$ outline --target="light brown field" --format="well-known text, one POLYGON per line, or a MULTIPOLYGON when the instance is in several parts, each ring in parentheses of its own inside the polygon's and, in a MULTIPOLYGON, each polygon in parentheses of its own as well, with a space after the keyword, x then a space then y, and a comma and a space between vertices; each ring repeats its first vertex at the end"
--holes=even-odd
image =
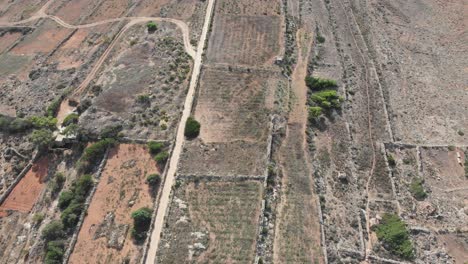
POLYGON ((163 231, 163 236, 159 245, 157 256, 159 263, 250 263, 254 261, 258 222, 260 213, 263 188, 261 183, 253 181, 239 182, 189 182, 183 183, 174 191, 174 195, 169 212, 166 219, 166 227, 163 231))
POLYGON ((159 172, 154 161, 146 148, 140 145, 122 144, 110 151, 108 160, 104 169, 84 222, 79 233, 78 239, 69 263, 121 263, 128 258, 131 263, 137 263, 142 256, 142 250, 140 246, 136 245, 131 237, 130 230, 133 223, 131 216, 132 212, 142 207, 153 208, 153 200, 148 186, 145 182, 147 175, 159 172), (110 248, 106 244, 109 242, 107 237, 95 237, 97 229, 104 220, 106 215, 111 212, 115 215, 114 221, 115 225, 130 225, 130 229, 125 235, 125 241, 121 250, 110 248), (128 203, 134 200, 133 204, 128 203))

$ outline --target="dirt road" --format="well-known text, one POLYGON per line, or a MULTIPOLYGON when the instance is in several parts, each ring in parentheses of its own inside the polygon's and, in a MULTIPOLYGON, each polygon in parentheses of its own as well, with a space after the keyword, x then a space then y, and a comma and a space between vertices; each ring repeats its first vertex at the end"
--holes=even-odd
POLYGON ((170 161, 168 170, 162 191, 151 238, 146 264, 151 264, 155 263, 157 250, 163 226, 165 214, 169 204, 170 193, 173 185, 177 167, 182 149, 185 138, 184 137, 184 130, 185 124, 191 112, 195 91, 201 69, 202 57, 208 32, 211 22, 213 8, 215 0, 209 0, 206 12, 205 20, 201 36, 199 41, 192 74, 189 88, 185 102, 182 116, 178 128, 175 144, 170 161))

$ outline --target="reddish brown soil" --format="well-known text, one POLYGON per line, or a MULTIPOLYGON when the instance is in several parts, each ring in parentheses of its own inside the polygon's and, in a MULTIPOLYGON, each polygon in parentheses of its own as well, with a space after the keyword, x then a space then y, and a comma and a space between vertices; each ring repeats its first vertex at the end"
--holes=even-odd
POLYGON ((13 53, 18 55, 25 54, 45 53, 49 53, 53 51, 65 37, 67 37, 71 30, 63 28, 53 23, 55 22, 46 22, 40 30, 37 29, 14 48, 12 50, 13 53))
POLYGON ((0 53, 4 52, 7 48, 9 48, 11 44, 12 44, 20 38, 22 34, 18 32, 9 33, 11 32, 9 32, 0 37, 0 53))
POLYGON ((47 176, 48 172, 49 158, 46 156, 37 161, 33 166, 26 174, 23 178, 16 186, 5 201, 0 207, 0 217, 3 216, 6 210, 13 210, 27 213, 31 210, 40 194, 45 186, 44 181, 47 176))
POLYGON ((123 248, 119 250, 107 247, 108 240, 104 236, 94 240, 94 236, 97 228, 103 221, 108 212, 113 212, 115 215, 115 224, 132 224, 131 213, 136 210, 142 207, 148 207, 152 208, 152 199, 148 186, 145 182, 147 175, 158 172, 155 161, 154 161, 146 148, 140 145, 123 144, 111 150, 109 158, 105 167, 89 208, 87 216, 79 233, 78 240, 70 259, 70 263, 122 263, 126 257, 130 258, 130 263, 137 263, 142 253, 141 248, 135 245, 131 237, 130 230, 127 233, 123 248), (129 206, 130 199, 135 202, 133 206, 129 206))

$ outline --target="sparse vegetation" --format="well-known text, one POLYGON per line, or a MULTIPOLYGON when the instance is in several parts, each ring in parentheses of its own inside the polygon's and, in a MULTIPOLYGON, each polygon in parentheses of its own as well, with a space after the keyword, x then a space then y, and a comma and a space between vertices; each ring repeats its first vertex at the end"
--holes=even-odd
POLYGON ((123 128, 122 125, 118 124, 115 125, 107 126, 101 131, 100 137, 104 139, 108 139, 106 138, 112 139, 117 138, 119 137, 119 133, 121 132, 123 128))
POLYGON ((140 94, 142 95, 138 95, 136 101, 141 104, 148 105, 150 102, 150 96, 147 94, 140 94))
POLYGON ((387 213, 383 215, 381 223, 376 227, 376 232, 378 239, 382 242, 384 247, 394 254, 402 258, 410 260, 414 257, 413 248, 405 223, 395 214, 389 214, 387 213))
POLYGON ((191 139, 196 138, 199 134, 201 126, 199 122, 192 117, 189 117, 187 120, 185 127, 184 134, 186 137, 191 139))
POLYGON ((394 167, 396 166, 396 161, 393 155, 392 154, 388 154, 387 157, 388 162, 389 166, 394 167))
POLYGON ((43 221, 45 217, 43 213, 36 213, 35 215, 34 213, 33 220, 33 221, 35 225, 39 225, 43 221))
POLYGON ((410 185, 410 191, 414 198, 418 200, 422 200, 426 198, 427 196, 427 194, 424 189, 423 184, 424 180, 420 178, 417 178, 413 179, 410 185))
POLYGON ((151 221, 152 214, 152 210, 150 208, 144 207, 134 211, 131 215, 134 221, 134 225, 132 229, 132 236, 135 240, 139 242, 143 241, 146 237, 146 232, 148 231, 151 221))
POLYGON ((62 188, 64 184, 66 179, 63 173, 56 173, 54 177, 50 182, 49 185, 53 196, 59 193, 62 188))

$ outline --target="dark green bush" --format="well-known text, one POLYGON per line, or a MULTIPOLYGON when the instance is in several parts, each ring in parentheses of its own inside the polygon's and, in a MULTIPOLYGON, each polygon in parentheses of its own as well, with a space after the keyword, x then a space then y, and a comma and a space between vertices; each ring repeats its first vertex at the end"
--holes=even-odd
POLYGON ((65 251, 65 245, 63 241, 52 241, 47 243, 47 250, 45 260, 45 264, 60 264, 63 262, 63 258, 65 251))
POLYGON ((147 232, 149 228, 151 223, 152 211, 150 208, 144 207, 133 212, 131 216, 132 217, 134 221, 134 225, 132 231, 132 236, 133 236, 135 240, 140 241, 144 240, 146 237, 146 232, 147 232))
POLYGON ((325 41, 325 37, 321 36, 323 35, 318 34, 317 37, 318 44, 319 43, 324 43, 325 41))
POLYGON ((75 113, 72 113, 68 115, 64 120, 62 124, 62 126, 66 127, 67 126, 71 124, 74 124, 78 123, 79 117, 79 115, 75 113))
POLYGON ((169 157, 169 153, 167 151, 163 151, 161 152, 154 157, 155 161, 159 164, 157 165, 164 166, 167 161, 169 157))
POLYGON ((33 116, 27 119, 31 122, 31 123, 34 128, 41 129, 47 129, 54 130, 56 129, 57 119, 52 117, 47 117, 33 116))
POLYGON ((136 100, 139 104, 143 104, 146 105, 150 104, 150 96, 146 94, 142 94, 137 96, 137 100, 136 100))
POLYGON ((395 159, 392 154, 388 154, 387 157, 388 162, 391 167, 395 167, 396 165, 396 163, 395 159))
POLYGON ((46 148, 50 146, 53 142, 55 138, 52 131, 45 129, 42 129, 38 130, 34 130, 30 136, 30 141, 35 145, 40 148, 46 148))
POLYGON ((316 77, 308 76, 305 79, 306 85, 311 89, 315 91, 319 90, 335 88, 337 87, 337 84, 335 80, 325 79, 320 78, 316 77))
POLYGON ((78 196, 85 197, 92 188, 94 183, 92 176, 93 175, 88 174, 84 174, 86 175, 83 175, 73 184, 71 189, 75 195, 76 196, 78 196))
POLYGON ((55 117, 59 109, 63 98, 61 97, 54 99, 47 108, 46 110, 47 116, 51 117, 55 117))
POLYGON ((194 119, 193 117, 189 117, 187 120, 185 127, 184 134, 187 138, 196 138, 199 134, 201 126, 199 122, 194 119))
POLYGON ((414 198, 418 200, 424 200, 427 196, 427 194, 424 189, 423 184, 424 180, 420 178, 416 178, 414 179, 413 179, 410 185, 410 191, 414 198))
POLYGON ((0 132, 6 132, 15 133, 24 132, 32 127, 32 125, 30 121, 26 119, 9 117, 10 116, 5 116, 0 114, 0 132))
POLYGON ((376 227, 376 233, 379 240, 383 242, 384 247, 394 254, 408 260, 412 259, 414 257, 413 248, 405 223, 395 214, 389 214, 387 213, 383 215, 381 223, 376 227))
POLYGON ((59 221, 53 221, 51 222, 45 226, 42 232, 42 239, 43 237, 46 241, 50 241, 60 239, 64 237, 65 235, 64 228, 63 224, 59 221))
POLYGON ((113 125, 105 127, 101 132, 100 137, 106 139, 104 138, 108 138, 113 139, 118 138, 119 134, 122 130, 123 129, 122 125, 118 124, 117 125, 113 125))
POLYGON ((155 22, 151 21, 147 23, 147 28, 149 32, 153 32, 157 30, 157 24, 155 22))
POLYGON ((51 191, 52 195, 54 196, 59 193, 63 186, 65 182, 65 176, 61 173, 56 173, 54 177, 50 182, 49 184, 51 191))
POLYGON ((105 153, 107 149, 108 148, 113 146, 117 143, 116 140, 112 139, 106 138, 95 143, 86 148, 82 157, 80 158, 84 161, 93 161, 100 160, 105 153))
POLYGON ((71 228, 75 227, 84 208, 84 204, 76 201, 74 199, 66 209, 62 211, 61 216, 62 224, 67 228, 71 228))
POLYGON ((59 197, 58 205, 61 210, 63 210, 67 208, 74 199, 75 198, 75 194, 73 192, 69 191, 62 191, 59 197))
POLYGON ((159 185, 161 182, 161 178, 159 174, 152 174, 147 177, 146 182, 147 184, 154 188, 155 187, 159 186, 159 185))
POLYGON ((147 145, 151 154, 155 155, 159 153, 163 150, 164 146, 164 144, 159 142, 151 141, 147 143, 147 145))

